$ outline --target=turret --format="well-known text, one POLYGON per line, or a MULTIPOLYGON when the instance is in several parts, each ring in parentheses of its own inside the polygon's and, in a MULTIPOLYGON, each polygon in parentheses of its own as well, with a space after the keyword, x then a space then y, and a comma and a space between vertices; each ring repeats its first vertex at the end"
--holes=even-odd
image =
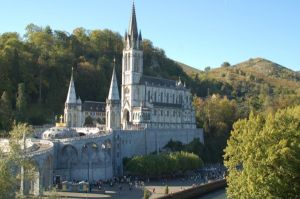
POLYGON ((72 67, 71 79, 69 85, 68 93, 67 96, 65 104, 67 105, 68 104, 76 104, 76 95, 74 83, 73 78, 73 69, 72 67))
POLYGON ((120 129, 120 106, 120 99, 119 94, 117 81, 115 69, 115 58, 114 61, 114 66, 111 81, 109 92, 106 102, 106 129, 109 130, 116 129, 120 129))
POLYGON ((68 127, 78 127, 82 126, 82 115, 81 111, 82 107, 82 103, 80 98, 76 99, 76 94, 73 77, 73 67, 72 69, 71 78, 70 80, 67 97, 65 102, 64 117, 64 121, 68 127))

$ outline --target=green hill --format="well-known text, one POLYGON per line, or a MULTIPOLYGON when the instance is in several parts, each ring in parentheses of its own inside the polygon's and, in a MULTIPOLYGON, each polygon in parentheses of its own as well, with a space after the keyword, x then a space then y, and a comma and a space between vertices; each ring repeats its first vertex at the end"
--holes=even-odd
POLYGON ((193 75, 204 72, 200 70, 193 67, 177 61, 175 61, 176 63, 177 64, 182 68, 185 73, 191 76, 195 76, 193 75))

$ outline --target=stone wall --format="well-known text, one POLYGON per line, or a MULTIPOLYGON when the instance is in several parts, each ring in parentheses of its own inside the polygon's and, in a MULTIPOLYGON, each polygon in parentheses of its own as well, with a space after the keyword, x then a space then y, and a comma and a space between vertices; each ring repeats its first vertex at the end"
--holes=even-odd
POLYGON ((119 131, 115 133, 120 136, 121 148, 120 152, 122 158, 127 157, 131 157, 135 155, 143 155, 151 153, 155 151, 162 150, 165 145, 172 139, 173 140, 179 141, 185 144, 189 143, 195 138, 199 138, 202 143, 204 142, 203 135, 203 129, 144 129, 146 130, 134 131, 119 131))

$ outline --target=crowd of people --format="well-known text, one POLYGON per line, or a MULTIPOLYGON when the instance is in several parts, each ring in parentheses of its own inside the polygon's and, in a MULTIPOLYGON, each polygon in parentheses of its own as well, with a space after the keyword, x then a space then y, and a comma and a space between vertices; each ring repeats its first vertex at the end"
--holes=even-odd
MULTIPOLYGON (((89 192, 104 192, 109 189, 109 187, 116 189, 116 187, 120 193, 123 190, 133 191, 131 190, 135 189, 139 189, 143 190, 145 188, 145 184, 156 183, 164 186, 176 181, 185 186, 193 186, 208 183, 215 180, 224 179, 226 174, 226 168, 223 165, 217 164, 213 165, 207 165, 199 169, 179 175, 165 176, 158 179, 158 178, 151 179, 147 177, 133 176, 114 177, 111 179, 104 180, 100 180, 88 182, 86 179, 85 182, 89 183, 89 192)), ((73 183, 77 183, 79 182, 73 179, 73 183)), ((151 191, 155 192, 155 188, 151 191)))

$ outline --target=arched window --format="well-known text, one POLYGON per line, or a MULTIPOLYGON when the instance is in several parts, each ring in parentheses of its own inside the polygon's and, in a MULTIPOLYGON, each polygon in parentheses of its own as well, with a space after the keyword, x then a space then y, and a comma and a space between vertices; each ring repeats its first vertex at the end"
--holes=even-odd
POLYGON ((175 102, 175 94, 173 94, 172 101, 173 105, 175 102))
POLYGON ((150 93, 150 89, 148 92, 148 102, 150 102, 150 96, 151 98, 150 93))
POLYGON ((154 100, 156 103, 157 99, 156 90, 154 93, 154 100))
POLYGON ((169 93, 167 93, 167 96, 166 103, 169 103, 169 93))
POLYGON ((124 69, 122 69, 126 71, 127 69, 127 56, 125 54, 124 59, 124 69))
POLYGON ((163 102, 163 92, 161 92, 161 97, 160 101, 163 102))
POLYGON ((130 54, 128 52, 127 57, 127 70, 130 70, 130 54))

